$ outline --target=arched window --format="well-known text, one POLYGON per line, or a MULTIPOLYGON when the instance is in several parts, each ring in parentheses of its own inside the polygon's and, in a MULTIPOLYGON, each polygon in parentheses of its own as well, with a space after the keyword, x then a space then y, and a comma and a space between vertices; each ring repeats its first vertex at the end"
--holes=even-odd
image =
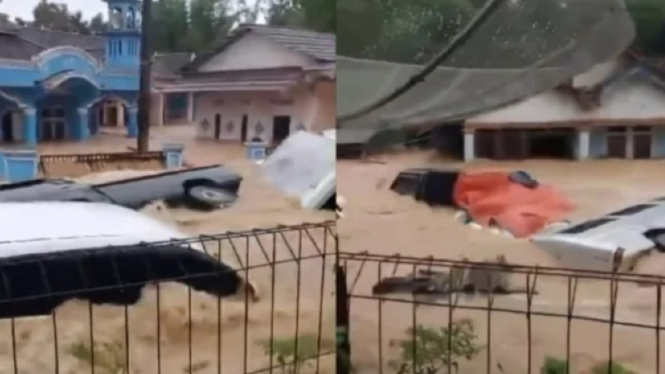
POLYGON ((135 12, 134 8, 130 7, 127 11, 126 16, 126 28, 129 29, 133 29, 136 27, 135 20, 135 12))
POLYGON ((111 13, 109 17, 110 23, 112 29, 117 29, 121 28, 122 22, 122 9, 118 7, 111 9, 111 13))

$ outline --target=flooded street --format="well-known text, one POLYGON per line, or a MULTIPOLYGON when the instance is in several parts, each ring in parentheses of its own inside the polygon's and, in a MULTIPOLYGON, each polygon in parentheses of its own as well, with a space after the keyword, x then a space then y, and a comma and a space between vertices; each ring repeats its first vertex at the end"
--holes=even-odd
MULTIPOLYGON (((333 336, 334 305, 333 300, 332 257, 327 257, 324 264, 319 253, 332 250, 332 238, 321 229, 310 229, 311 239, 306 234, 295 232, 286 233, 284 237, 265 235, 247 240, 242 238, 221 242, 205 238, 203 243, 214 256, 217 250, 225 262, 245 269, 249 258, 249 277, 259 285, 262 300, 245 308, 244 298, 238 297, 219 300, 202 293, 190 292, 179 284, 162 284, 158 303, 155 286, 147 287, 139 303, 128 308, 127 323, 123 307, 95 306, 91 323, 87 302, 73 301, 57 308, 55 322, 57 330, 58 361, 54 347, 54 323, 51 318, 17 320, 14 327, 18 373, 54 373, 56 362, 60 373, 90 373, 90 357, 78 358, 77 347, 90 346, 90 325, 94 333, 95 345, 99 345, 96 373, 105 374, 105 366, 114 365, 121 371, 126 362, 124 355, 124 340, 129 339, 129 373, 156 373, 159 365, 164 373, 192 373, 218 373, 218 357, 223 372, 250 372, 268 367, 270 362, 264 350, 264 343, 271 335, 278 339, 289 339, 295 336, 316 335, 320 325, 323 332, 323 350, 330 349, 333 336), (272 269, 268 264, 275 260, 284 262, 274 266, 276 286, 272 288, 272 269), (290 251, 297 253, 300 243, 302 262, 296 264, 290 251), (158 352, 157 339, 161 342, 158 352), (274 292, 274 306, 271 301, 274 292)), ((184 209, 168 209, 159 202, 145 208, 143 212, 177 227, 182 231, 194 236, 298 224, 308 222, 316 223, 334 219, 334 213, 301 210, 297 201, 284 195, 264 180, 257 165, 245 159, 244 149, 237 144, 195 140, 192 126, 152 129, 151 150, 159 150, 164 142, 176 142, 185 144, 185 161, 193 166, 224 163, 243 176, 239 200, 230 208, 205 213, 184 209)), ((135 141, 118 134, 105 134, 85 144, 47 144, 42 147, 41 154, 60 154, 90 152, 119 152, 135 146, 135 141)), ((0 323, 0 373, 14 373, 11 325, 8 320, 0 323)), ((99 182, 154 173, 160 170, 121 170, 88 175, 77 179, 84 182, 99 182)), ((332 373, 333 359, 322 358, 320 372, 332 373)), ((316 370, 313 363, 302 372, 316 370)), ((126 373, 109 370, 109 374, 126 373)))
MULTIPOLYGON (((378 156, 376 162, 338 161, 338 192, 347 199, 346 216, 338 225, 342 250, 348 252, 368 252, 389 255, 400 253, 409 256, 486 261, 502 253, 510 263, 529 265, 557 266, 548 256, 528 241, 506 238, 492 233, 488 230, 475 230, 458 222, 452 210, 431 208, 406 196, 401 196, 389 190, 390 184, 401 170, 412 167, 460 167, 459 163, 443 160, 430 152, 414 151, 408 153, 378 156)), ((575 221, 592 217, 655 197, 665 196, 665 176, 662 172, 663 161, 633 161, 617 160, 577 162, 566 162, 529 160, 518 162, 480 161, 464 165, 464 170, 525 170, 540 181, 555 186, 577 206, 570 220, 575 221)), ((482 310, 455 309, 453 319, 468 317, 473 319, 481 346, 491 345, 490 370, 494 373, 527 373, 528 324, 525 315, 527 305, 525 296, 498 296, 491 307, 517 310, 521 313, 492 312, 491 317, 491 331, 487 330, 488 314, 482 310)), ((407 337, 404 332, 413 322, 414 308, 410 305, 385 301, 380 308, 376 301, 354 299, 352 303, 352 346, 360 368, 365 372, 376 372, 379 367, 378 321, 380 312, 383 318, 382 335, 382 357, 384 365, 397 354, 388 344, 390 339, 407 337)), ((532 311, 561 314, 565 317, 534 316, 531 320, 532 354, 531 372, 538 372, 546 354, 565 358, 567 322, 567 280, 539 277, 532 311)), ((616 327, 614 333, 614 358, 639 373, 655 373, 655 357, 665 355, 665 348, 656 353, 656 335, 654 330, 629 327, 616 327)), ((573 320, 571 324, 571 359, 574 373, 584 373, 592 365, 607 359, 610 329, 607 323, 573 320)), ((616 321, 656 326, 656 288, 639 288, 633 284, 619 286, 616 321)), ((580 280, 573 315, 609 320, 609 282, 580 280)), ((421 305, 416 308, 417 321, 428 326, 447 326, 449 308, 421 305)), ((363 267, 352 294, 369 295, 378 278, 377 264, 369 263, 363 267)), ((485 373, 488 366, 487 349, 481 349, 481 353, 471 362, 460 362, 460 373, 485 373)), ((646 258, 638 267, 638 271, 665 275, 665 255, 656 254, 646 258)), ((476 297, 471 299, 462 298, 457 305, 488 307, 487 297, 476 297)), ((349 278, 353 279, 361 267, 360 262, 349 262, 349 278)), ((517 285, 526 285, 525 276, 515 275, 512 280, 517 285)), ((404 275, 412 270, 410 266, 399 267, 396 275, 404 275)), ((384 276, 392 271, 393 265, 384 265, 382 269, 384 276)))
MULTIPOLYGON (((162 286, 158 303, 154 286, 146 289, 140 303, 128 308, 128 324, 122 307, 95 307, 92 327, 96 341, 117 343, 122 348, 128 335, 131 373, 154 373, 160 364, 163 373, 188 373, 191 365, 196 373, 217 373, 219 341, 223 372, 253 371, 268 367, 269 361, 261 343, 270 337, 271 325, 276 338, 294 337, 297 319, 300 334, 316 333, 321 315, 326 344, 333 340, 334 297, 331 256, 325 264, 318 258, 303 260, 300 266, 293 262, 275 266, 275 305, 271 305, 271 267, 252 269, 249 274, 260 286, 263 300, 246 308, 242 299, 225 299, 218 309, 218 300, 172 283, 162 286), (161 341, 159 359, 157 353, 157 338, 161 341), (222 339, 217 339, 221 325, 222 339)), ((345 218, 337 224, 342 251, 455 259, 484 260, 502 254, 513 264, 556 266, 550 258, 526 240, 516 240, 464 226, 455 219, 453 211, 432 208, 388 190, 399 171, 411 167, 456 167, 460 164, 439 158, 426 151, 379 156, 376 162, 338 161, 338 192, 346 198, 345 218)), ((546 355, 566 357, 566 333, 570 331, 570 350, 574 373, 585 373, 590 366, 607 359, 610 336, 609 324, 583 320, 534 315, 529 320, 524 316, 528 306, 524 295, 498 296, 490 307, 520 312, 485 312, 487 297, 459 298, 452 319, 471 318, 482 350, 471 362, 460 362, 460 373, 512 373, 527 373, 528 348, 531 344, 531 372, 537 372, 546 355)), ((236 144, 194 140, 192 127, 154 129, 150 148, 157 151, 164 142, 185 143, 185 159, 189 165, 226 164, 243 176, 239 200, 231 208, 204 213, 183 209, 168 209, 158 201, 142 211, 191 235, 211 235, 224 232, 335 219, 332 213, 300 210, 297 201, 282 194, 264 180, 257 165, 245 159, 244 149, 236 144)), ((502 162, 481 161, 463 166, 468 170, 525 170, 540 181, 555 186, 576 205, 571 221, 588 218, 654 197, 665 196, 665 174, 661 173, 662 161, 615 161, 562 162, 548 161, 502 162)), ((449 313, 446 307, 391 303, 354 298, 351 304, 352 360, 359 373, 379 373, 379 351, 384 366, 397 355, 389 340, 407 337, 403 333, 414 321, 431 327, 447 326, 449 313), (379 350, 379 320, 382 343, 379 350)), ((17 320, 14 329, 19 374, 55 372, 53 320, 17 320)), ((90 373, 90 366, 72 354, 73 347, 89 342, 90 316, 87 303, 74 301, 60 307, 56 313, 60 373, 90 373)), ((620 326, 613 330, 613 358, 639 373, 655 373, 655 356, 665 354, 665 348, 656 353, 656 335, 652 329, 620 326)), ((616 321, 654 326, 657 320, 656 289, 627 284, 619 287, 616 321)), ((579 280, 573 315, 609 320, 609 282, 579 280)), ((539 278, 532 313, 565 315, 569 306, 567 279, 539 278)), ((244 267, 248 249, 250 266, 266 264, 272 255, 271 238, 266 237, 256 241, 236 240, 242 264, 229 243, 218 248, 224 261, 244 267)), ((44 145, 43 154, 124 151, 135 143, 120 134, 106 134, 86 144, 44 145)), ((302 256, 316 256, 323 247, 322 235, 314 233, 314 242, 290 232, 283 241, 276 240, 275 258, 288 261, 292 249, 302 242, 302 256)), ((355 281, 353 295, 368 295, 378 278, 378 265, 349 262, 347 278, 355 281)), ((13 373, 13 353, 10 322, 0 323, 0 373, 13 373)), ((87 175, 78 180, 89 182, 103 181, 158 172, 123 170, 87 175)), ((638 271, 665 275, 665 255, 652 255, 640 264, 638 271)), ((333 360, 324 358, 320 372, 332 373, 333 360)), ((525 276, 513 276, 513 283, 526 284, 525 276)), ((407 274, 409 266, 398 267, 397 275, 407 274)), ((315 372, 315 365, 304 367, 303 373, 315 372)), ((392 271, 392 266, 381 267, 384 276, 392 271)))

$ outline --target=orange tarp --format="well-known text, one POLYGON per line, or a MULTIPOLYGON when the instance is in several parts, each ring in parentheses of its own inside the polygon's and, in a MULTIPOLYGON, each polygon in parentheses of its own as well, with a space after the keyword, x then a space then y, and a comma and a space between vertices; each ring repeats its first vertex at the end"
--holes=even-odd
POLYGON ((457 206, 465 209, 474 221, 486 227, 493 218, 498 226, 509 231, 516 237, 526 237, 536 233, 545 227, 549 223, 565 218, 574 208, 571 202, 564 196, 556 191, 553 187, 540 184, 538 187, 531 189, 510 180, 508 172, 479 172, 471 174, 461 173, 455 185, 454 192, 454 199, 457 206))

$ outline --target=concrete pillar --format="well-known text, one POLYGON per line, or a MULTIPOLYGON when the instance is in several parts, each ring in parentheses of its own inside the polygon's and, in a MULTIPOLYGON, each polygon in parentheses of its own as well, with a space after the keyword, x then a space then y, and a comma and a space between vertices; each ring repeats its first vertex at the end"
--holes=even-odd
POLYGON ((136 138, 138 134, 138 108, 134 106, 132 107, 127 108, 128 112, 128 116, 129 122, 127 125, 127 136, 130 138, 136 138))
POLYGON ((464 130, 464 161, 467 162, 475 160, 475 132, 472 130, 464 130))
POLYGON ((164 124, 165 111, 164 104, 164 94, 162 93, 158 93, 157 95, 158 97, 158 101, 157 99, 158 105, 158 112, 157 125, 159 126, 163 126, 164 124))
POLYGON ((89 112, 88 108, 82 107, 84 108, 78 108, 78 121, 77 132, 75 135, 77 140, 83 141, 89 139, 90 135, 89 121, 90 119, 89 112))
POLYGON ((31 146, 37 146, 37 122, 36 109, 33 107, 27 107, 22 109, 24 114, 23 119, 23 140, 26 145, 31 146))
POLYGON ((590 142, 590 129, 582 129, 577 132, 576 160, 585 160, 589 158, 590 142))
POLYGON ((629 127, 626 130, 626 159, 634 159, 634 154, 635 152, 634 147, 634 143, 633 136, 634 138, 633 128, 629 127))
POLYGON ((122 103, 118 102, 115 103, 117 117, 116 122, 116 126, 121 128, 126 126, 125 119, 125 108, 122 103))
POLYGON ((191 124, 194 120, 194 116, 193 118, 194 112, 194 96, 192 92, 189 92, 187 98, 187 122, 191 124))

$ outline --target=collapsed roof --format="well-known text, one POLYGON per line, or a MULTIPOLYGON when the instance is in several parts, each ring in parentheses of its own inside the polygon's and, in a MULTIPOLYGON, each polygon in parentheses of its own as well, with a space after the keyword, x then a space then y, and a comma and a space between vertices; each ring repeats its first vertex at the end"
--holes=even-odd
POLYGON ((367 138, 379 130, 454 121, 517 101, 555 87, 599 63, 616 57, 629 46, 635 35, 634 26, 622 0, 584 0, 574 1, 558 0, 557 4, 566 10, 566 17, 543 20, 537 18, 536 8, 547 2, 526 2, 506 1, 478 27, 461 46, 422 80, 414 82, 413 77, 423 70, 423 66, 338 56, 337 104, 339 139, 367 138), (496 36, 512 27, 504 17, 509 6, 512 12, 523 12, 523 17, 548 32, 523 35, 518 44, 544 46, 544 50, 525 56, 511 56, 504 44, 495 42, 496 36), (413 84, 410 88, 393 99, 377 106, 401 88, 413 84), (511 68, 495 68, 498 60, 514 62, 511 68))

